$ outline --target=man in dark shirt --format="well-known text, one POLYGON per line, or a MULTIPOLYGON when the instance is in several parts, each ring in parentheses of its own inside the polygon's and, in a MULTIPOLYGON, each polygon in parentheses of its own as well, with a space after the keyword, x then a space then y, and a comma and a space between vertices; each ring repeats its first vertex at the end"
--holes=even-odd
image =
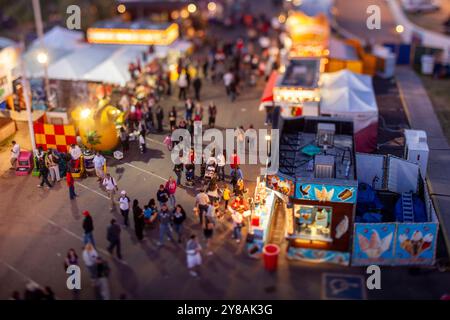
POLYGON ((93 224, 93 220, 89 212, 87 210, 83 212, 83 216, 85 217, 83 220, 82 226, 84 231, 84 242, 85 244, 90 243, 95 247, 95 243, 93 235, 94 226, 93 224))
POLYGON ((110 225, 107 230, 107 240, 108 240, 110 244, 108 248, 108 250, 112 255, 113 253, 114 248, 116 248, 117 257, 122 260, 121 250, 121 246, 120 237, 121 229, 119 225, 117 224, 115 219, 112 219, 110 225))

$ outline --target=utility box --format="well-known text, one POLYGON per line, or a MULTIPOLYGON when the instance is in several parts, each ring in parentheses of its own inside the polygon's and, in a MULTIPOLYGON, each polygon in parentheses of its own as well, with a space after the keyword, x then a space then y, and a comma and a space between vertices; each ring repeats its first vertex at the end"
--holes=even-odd
POLYGON ((418 164, 419 166, 422 177, 424 178, 426 177, 428 161, 429 153, 429 149, 427 141, 427 135, 425 131, 419 130, 405 130, 405 153, 404 158, 410 162, 418 164))

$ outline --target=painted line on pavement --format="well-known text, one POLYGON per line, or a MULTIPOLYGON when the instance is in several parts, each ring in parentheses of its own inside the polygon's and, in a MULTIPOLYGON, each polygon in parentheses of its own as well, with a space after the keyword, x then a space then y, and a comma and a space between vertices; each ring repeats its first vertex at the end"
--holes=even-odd
MULTIPOLYGON (((39 214, 37 216, 46 222, 62 230, 73 237, 83 242, 84 238, 78 235, 66 228, 47 218, 39 214)), ((98 247, 96 247, 97 250, 103 253, 108 256, 111 255, 111 257, 115 259, 117 257, 112 256, 108 251, 102 248, 98 247)), ((128 265, 125 261, 116 259, 123 264, 128 265)))
POLYGON ((95 193, 100 196, 108 200, 110 200, 108 199, 110 198, 105 195, 89 187, 84 185, 79 182, 74 182, 78 185, 90 191, 95 193))
POLYGON ((169 180, 165 178, 154 173, 138 167, 134 165, 127 163, 125 163, 123 164, 131 167, 148 174, 156 177, 164 181, 168 181, 169 180))
POLYGON ((150 142, 152 142, 163 146, 167 146, 165 144, 159 141, 146 137, 145 139, 150 142))
POLYGON ((39 283, 28 276, 10 264, 6 262, 5 261, 0 259, 0 262, 6 266, 6 267, 22 277, 23 278, 29 282, 33 282, 37 284, 38 286, 42 287, 39 283))

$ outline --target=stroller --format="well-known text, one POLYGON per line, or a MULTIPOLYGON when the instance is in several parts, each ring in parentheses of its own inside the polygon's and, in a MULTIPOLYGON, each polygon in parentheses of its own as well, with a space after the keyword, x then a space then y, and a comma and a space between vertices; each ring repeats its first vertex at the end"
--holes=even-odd
POLYGON ((185 165, 186 173, 186 184, 190 186, 193 186, 194 184, 195 164, 187 164, 185 165))
POLYGON ((217 172, 217 165, 216 161, 208 161, 206 164, 205 171, 203 177, 205 185, 206 184, 210 182, 213 178, 216 178, 217 172))

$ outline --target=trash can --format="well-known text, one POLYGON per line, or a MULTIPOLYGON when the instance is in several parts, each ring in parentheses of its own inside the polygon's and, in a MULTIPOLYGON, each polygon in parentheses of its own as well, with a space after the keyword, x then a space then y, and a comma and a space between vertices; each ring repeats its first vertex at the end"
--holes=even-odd
POLYGON ((268 244, 264 246, 263 250, 263 254, 264 266, 266 270, 271 271, 275 271, 277 268, 277 264, 278 258, 280 251, 280 247, 274 244, 268 244))
POLYGON ((433 74, 434 66, 435 60, 434 62, 434 57, 431 55, 422 55, 421 60, 421 70, 422 74, 427 75, 431 75, 433 74))

